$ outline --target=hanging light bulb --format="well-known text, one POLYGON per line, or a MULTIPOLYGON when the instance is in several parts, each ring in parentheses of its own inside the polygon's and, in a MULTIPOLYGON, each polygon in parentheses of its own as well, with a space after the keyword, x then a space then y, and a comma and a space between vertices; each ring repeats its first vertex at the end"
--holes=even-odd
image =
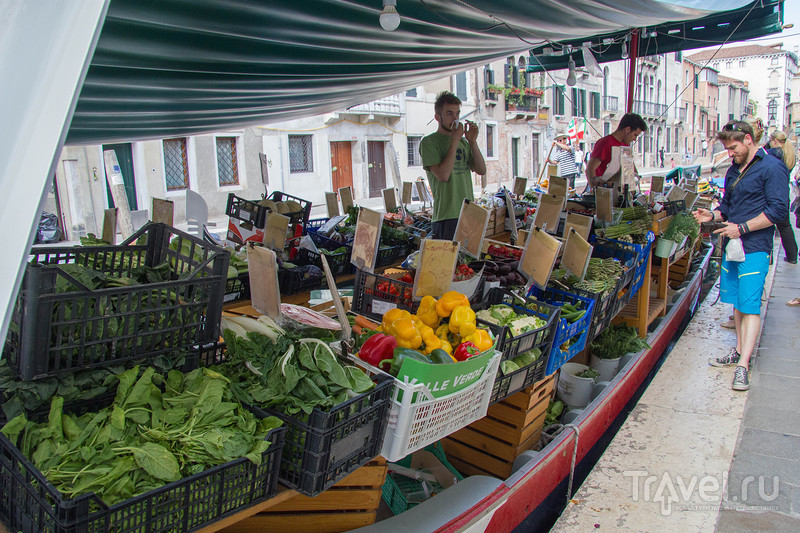
POLYGON ((622 43, 621 50, 621 58, 624 59, 628 59, 629 57, 627 46, 627 39, 622 43))
POLYGON ((577 80, 576 77, 576 65, 571 55, 568 62, 569 73, 566 80, 566 84, 570 86, 574 86, 577 80))
POLYGON ((396 8, 396 0, 383 0, 383 9, 381 15, 380 13, 379 21, 382 28, 387 31, 393 31, 398 28, 401 20, 396 8))

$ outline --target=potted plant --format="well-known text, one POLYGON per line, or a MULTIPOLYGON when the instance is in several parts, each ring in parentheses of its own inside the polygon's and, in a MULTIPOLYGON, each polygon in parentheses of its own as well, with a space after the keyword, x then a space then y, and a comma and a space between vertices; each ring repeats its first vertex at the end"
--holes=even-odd
POLYGON ((623 325, 619 326, 611 326, 605 329, 595 340, 590 343, 591 357, 590 366, 599 373, 599 381, 611 381, 619 370, 619 363, 623 355, 637 352, 648 346, 646 342, 639 337, 636 329, 629 326, 623 325))
POLYGON ((577 363, 566 363, 558 370, 560 371, 557 389, 557 395, 569 408, 582 408, 589 404, 594 386, 599 375, 597 371, 585 365, 577 363))
POLYGON ((692 213, 682 212, 675 215, 667 228, 662 234, 656 246, 655 254, 659 257, 670 257, 678 247, 683 245, 687 240, 694 241, 699 234, 700 229, 699 225, 691 214, 692 213), (663 239, 664 244, 660 243, 663 239))

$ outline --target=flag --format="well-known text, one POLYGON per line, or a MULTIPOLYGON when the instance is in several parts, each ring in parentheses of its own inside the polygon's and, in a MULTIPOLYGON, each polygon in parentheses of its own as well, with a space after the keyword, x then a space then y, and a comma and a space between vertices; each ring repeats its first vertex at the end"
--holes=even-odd
POLYGON ((584 118, 580 120, 580 125, 577 127, 576 136, 578 140, 583 140, 583 139, 585 135, 587 124, 587 122, 585 118, 584 118))
POLYGON ((577 134, 576 122, 574 118, 570 120, 568 127, 567 134, 570 140, 571 141, 576 139, 578 132, 577 134))

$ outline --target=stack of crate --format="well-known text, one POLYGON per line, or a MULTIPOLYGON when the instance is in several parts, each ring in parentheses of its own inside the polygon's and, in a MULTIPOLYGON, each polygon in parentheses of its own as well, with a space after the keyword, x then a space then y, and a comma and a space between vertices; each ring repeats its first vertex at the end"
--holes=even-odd
POLYGON ((549 402, 553 393, 555 378, 555 374, 489 407, 487 416, 452 434, 442 441, 447 458, 459 472, 465 475, 487 475, 505 479, 511 475, 513 463, 517 456, 524 451, 534 448, 539 440, 549 402))

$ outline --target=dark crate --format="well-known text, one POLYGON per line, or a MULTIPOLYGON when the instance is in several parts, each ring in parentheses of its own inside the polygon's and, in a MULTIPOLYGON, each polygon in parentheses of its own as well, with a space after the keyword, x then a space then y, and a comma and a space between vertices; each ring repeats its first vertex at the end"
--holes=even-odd
POLYGON ((594 255, 598 257, 614 257, 620 260, 626 267, 626 272, 620 279, 615 290, 616 294, 622 296, 616 300, 612 317, 618 313, 633 297, 641 287, 650 257, 650 252, 654 236, 653 232, 648 232, 646 244, 636 244, 610 239, 597 238, 594 242, 594 255))
MULTIPOLYGON (((258 204, 261 200, 246 200, 237 196, 229 192, 226 214, 230 217, 248 222, 261 229, 265 227, 266 219, 269 209, 258 204)), ((278 191, 274 191, 267 199, 277 202, 291 200, 300 204, 302 208, 300 211, 285 214, 290 218, 290 227, 297 224, 305 226, 309 219, 312 203, 309 201, 278 191)))
POLYGON ((354 286, 352 308, 353 312, 363 315, 375 321, 380 322, 384 313, 390 309, 395 308, 404 309, 414 314, 420 303, 412 299, 413 284, 404 282, 388 277, 367 272, 357 268, 354 286), (388 283, 385 290, 378 290, 378 285, 384 282, 388 283))
MULTIPOLYGON (((537 287, 533 286, 529 293, 529 295, 548 302, 553 301, 563 301, 565 295, 571 293, 594 301, 594 305, 591 319, 588 330, 587 343, 592 340, 604 329, 608 326, 616 313, 614 311, 614 304, 617 294, 616 288, 603 297, 603 293, 594 292, 574 287, 569 288, 568 292, 557 289, 552 287, 548 287, 543 291, 537 287)), ((619 280, 617 286, 619 288, 619 280)))
POLYGON ((272 442, 269 449, 262 454, 260 466, 245 458, 220 465, 183 479, 149 491, 109 507, 92 493, 68 500, 45 478, 4 435, 0 434, 0 519, 10 530, 28 533, 103 533, 107 532, 132 533, 188 532, 272 497, 277 491, 278 469, 287 428, 281 427, 270 432, 266 438, 272 442))
POLYGON ((249 272, 239 273, 237 277, 233 278, 229 278, 226 280, 224 302, 242 299, 247 299, 250 297, 249 276, 249 272))
POLYGON ((341 242, 325 236, 316 231, 312 231, 307 234, 318 248, 323 248, 331 250, 337 249, 341 247, 346 247, 352 254, 352 241, 348 242, 341 242))
POLYGON ((278 278, 280 293, 284 295, 291 295, 303 292, 319 289, 324 285, 324 277, 305 277, 304 272, 282 269, 278 269, 278 278))
POLYGON ((389 376, 378 375, 373 378, 376 382, 375 388, 333 408, 327 412, 315 408, 309 416, 302 412, 295 415, 288 415, 272 409, 251 407, 258 416, 277 416, 283 420, 287 430, 285 447, 281 457, 280 480, 283 484, 305 495, 314 496, 324 491, 380 454, 391 404, 390 397, 394 380, 389 376))
MULTIPOLYGON (((351 273, 354 269, 350 262, 351 257, 351 253, 347 252, 342 252, 335 254, 325 254, 332 275, 337 276, 351 273)), ((322 268, 321 254, 309 250, 304 248, 299 248, 297 256, 295 260, 296 264, 301 265, 313 265, 322 268)))
POLYGON ((119 246, 42 247, 33 250, 16 302, 4 350, 8 363, 25 381, 75 370, 102 366, 169 353, 217 339, 230 255, 221 248, 163 224, 151 224, 142 228, 119 246), (171 264, 173 280, 118 288, 91 290, 56 265, 73 263, 109 274, 129 276, 133 268, 144 265, 154 267, 166 261, 171 264), (75 290, 56 293, 57 283, 66 284, 75 290), (178 242, 177 251, 170 248, 170 241, 178 242), (167 306, 161 302, 164 295, 171 301, 167 306), (181 245, 189 246, 185 252, 181 245))
POLYGON ((560 310, 556 307, 532 298, 522 301, 505 289, 493 288, 484 301, 474 307, 479 310, 498 304, 508 304, 516 313, 540 317, 546 321, 546 325, 536 330, 527 332, 515 337, 511 336, 510 329, 506 326, 501 327, 478 319, 478 325, 490 329, 495 336, 495 348, 503 353, 501 363, 538 347, 542 353, 536 361, 504 376, 499 369, 493 387, 490 404, 498 402, 534 383, 543 377, 557 328, 560 310))
POLYGON ((381 267, 390 265, 396 262, 401 256, 405 247, 401 245, 396 245, 383 248, 379 248, 376 261, 376 267, 381 267))

